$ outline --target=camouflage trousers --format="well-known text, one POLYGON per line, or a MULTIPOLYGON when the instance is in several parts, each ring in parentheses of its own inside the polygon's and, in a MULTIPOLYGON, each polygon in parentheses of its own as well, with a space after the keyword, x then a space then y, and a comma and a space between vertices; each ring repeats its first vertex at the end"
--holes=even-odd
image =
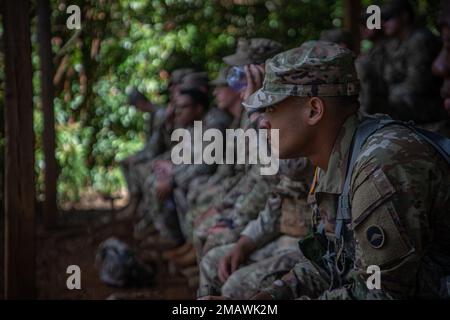
POLYGON ((142 201, 143 219, 147 225, 153 224, 163 238, 171 240, 177 243, 183 242, 184 238, 181 230, 174 200, 172 196, 163 201, 159 200, 156 194, 156 175, 150 175, 145 181, 142 201))
MULTIPOLYGON (((210 208, 220 206, 229 190, 238 182, 241 175, 237 175, 235 176, 229 177, 223 181, 210 180, 206 184, 202 184, 200 180, 194 181, 189 187, 187 195, 187 209, 183 225, 185 232, 187 238, 192 242, 194 241, 194 231, 198 225, 200 225, 203 220, 208 218, 205 214, 210 208)), ((216 222, 216 218, 209 218, 209 220, 214 223, 216 222)), ((211 227, 214 224, 210 224, 211 227)))
POLYGON ((202 259, 200 265, 200 285, 198 295, 203 296, 209 294, 221 295, 235 299, 248 299, 274 281, 290 271, 302 257, 302 255, 298 247, 298 239, 284 235, 263 247, 255 251, 249 258, 248 262, 237 270, 229 277, 225 283, 221 283, 218 276, 218 266, 221 259, 224 256, 231 250, 234 244, 217 247, 209 251, 202 259))
POLYGON ((258 172, 259 168, 255 165, 251 171, 247 172, 234 187, 229 190, 214 212, 209 211, 205 211, 196 217, 194 224, 193 237, 192 241, 197 251, 197 257, 201 258, 206 252, 215 247, 235 242, 239 237, 241 232, 249 222, 257 217, 259 213, 263 209, 268 198, 270 190, 275 186, 276 179, 261 176, 258 172), (213 227, 220 223, 221 226, 219 230, 213 227))

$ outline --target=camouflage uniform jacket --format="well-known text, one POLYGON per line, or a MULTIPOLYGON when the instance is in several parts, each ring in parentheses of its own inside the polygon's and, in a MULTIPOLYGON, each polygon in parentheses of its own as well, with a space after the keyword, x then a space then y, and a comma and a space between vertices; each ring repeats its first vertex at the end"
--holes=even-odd
MULTIPOLYGON (((324 292, 320 298, 331 299, 407 298, 414 297, 430 298, 437 297, 443 277, 450 274, 450 168, 434 148, 408 129, 398 125, 389 125, 371 135, 363 146, 355 164, 350 185, 350 198, 352 222, 348 227, 352 230, 354 241, 344 244, 344 249, 354 253, 348 271, 342 278, 342 285, 324 292), (381 290, 369 290, 366 285, 367 269, 371 265, 377 265, 381 271, 381 290)), ((339 194, 343 191, 347 160, 352 138, 359 122, 358 116, 354 115, 347 119, 336 140, 328 165, 327 171, 320 171, 314 194, 314 199, 329 242, 333 244, 336 212, 339 194)), ((302 295, 298 277, 294 269, 282 278, 291 290, 278 290, 284 292, 281 298, 294 298, 302 295)), ((315 265, 320 265, 320 261, 314 261, 315 265)))
MULTIPOLYGON (((200 164, 186 164, 176 165, 174 171, 174 181, 177 187, 188 188, 189 184, 193 181, 193 179, 202 175, 210 175, 215 172, 217 165, 215 164, 210 165, 204 163, 200 164)), ((211 108, 202 120, 203 124, 203 131, 213 128, 217 129, 224 134, 226 128, 228 128, 232 120, 231 116, 223 111, 215 107, 211 108)), ((193 132, 193 127, 191 127, 191 138, 193 143, 194 136, 193 132)), ((192 148, 193 153, 194 148, 192 148)))
MULTIPOLYGON (((310 218, 309 207, 306 203, 306 198, 312 178, 313 168, 312 164, 305 158, 299 159, 302 163, 297 170, 299 174, 295 178, 290 175, 281 174, 280 181, 271 193, 264 208, 259 214, 257 218, 249 222, 243 231, 241 232, 241 236, 246 236, 252 239, 259 247, 263 246, 284 233, 281 227, 282 209, 283 199, 293 199, 298 205, 299 201, 303 204, 301 212, 297 212, 300 219, 304 222, 306 217, 310 218)), ((296 209, 300 209, 297 205, 296 209)))

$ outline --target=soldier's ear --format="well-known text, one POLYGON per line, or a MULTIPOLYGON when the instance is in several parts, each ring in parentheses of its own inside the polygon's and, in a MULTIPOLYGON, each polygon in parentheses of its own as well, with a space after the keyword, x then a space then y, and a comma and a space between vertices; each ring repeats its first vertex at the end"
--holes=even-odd
POLYGON ((323 117, 324 113, 325 106, 324 102, 321 98, 317 97, 311 97, 307 103, 308 113, 307 123, 312 126, 314 126, 320 122, 323 117))

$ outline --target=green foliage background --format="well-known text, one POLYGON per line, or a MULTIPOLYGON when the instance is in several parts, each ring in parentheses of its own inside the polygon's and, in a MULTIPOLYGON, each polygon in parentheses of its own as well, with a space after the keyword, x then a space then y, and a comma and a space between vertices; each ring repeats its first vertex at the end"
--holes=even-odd
MULTIPOLYGON (((52 0, 52 42, 59 79, 56 85, 55 110, 57 137, 56 157, 60 168, 58 191, 60 201, 77 200, 83 190, 90 187, 103 193, 112 193, 125 185, 117 163, 142 147, 148 118, 126 104, 126 93, 134 85, 146 93, 153 102, 163 104, 167 101, 167 72, 178 67, 193 67, 206 70, 213 78, 220 67, 222 57, 233 52, 238 37, 268 37, 283 43, 286 49, 297 46, 305 40, 317 38, 322 30, 342 26, 343 0, 239 0, 101 0, 52 0), (76 30, 68 30, 66 8, 73 4, 78 5, 82 12, 82 30, 75 39, 76 30)), ((43 125, 39 94, 39 62, 34 8, 31 13, 33 18, 32 41, 33 45, 34 85, 37 192, 42 197, 44 164, 42 150, 43 142, 41 138, 43 125)), ((420 14, 427 14, 428 24, 433 27, 438 1, 415 0, 415 5, 420 14)), ((363 0, 364 5, 381 2, 363 0)), ((0 81, 4 72, 0 71, 0 81)))

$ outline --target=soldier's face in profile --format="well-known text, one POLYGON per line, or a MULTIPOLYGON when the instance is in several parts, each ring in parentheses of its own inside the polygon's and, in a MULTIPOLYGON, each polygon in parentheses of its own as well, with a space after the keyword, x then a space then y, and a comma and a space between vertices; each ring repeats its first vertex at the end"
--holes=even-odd
POLYGON ((193 103, 192 99, 189 95, 181 94, 177 96, 175 107, 175 125, 179 128, 183 128, 189 126, 196 118, 195 106, 193 103))
POLYGON ((291 97, 279 103, 274 107, 266 111, 264 118, 260 123, 260 128, 265 129, 279 129, 279 143, 278 147, 280 159, 289 159, 304 156, 311 133, 309 126, 305 122, 307 115, 305 114, 306 110, 304 106, 308 99, 294 98, 291 97))
MULTIPOLYGON (((448 23, 443 25, 441 31, 443 46, 441 51, 436 59, 433 64, 433 70, 434 74, 444 79, 443 85, 441 89, 441 94, 444 100, 444 105, 447 111, 450 115, 450 21, 448 23)), ((450 20, 450 14, 449 13, 448 20, 450 20)))

